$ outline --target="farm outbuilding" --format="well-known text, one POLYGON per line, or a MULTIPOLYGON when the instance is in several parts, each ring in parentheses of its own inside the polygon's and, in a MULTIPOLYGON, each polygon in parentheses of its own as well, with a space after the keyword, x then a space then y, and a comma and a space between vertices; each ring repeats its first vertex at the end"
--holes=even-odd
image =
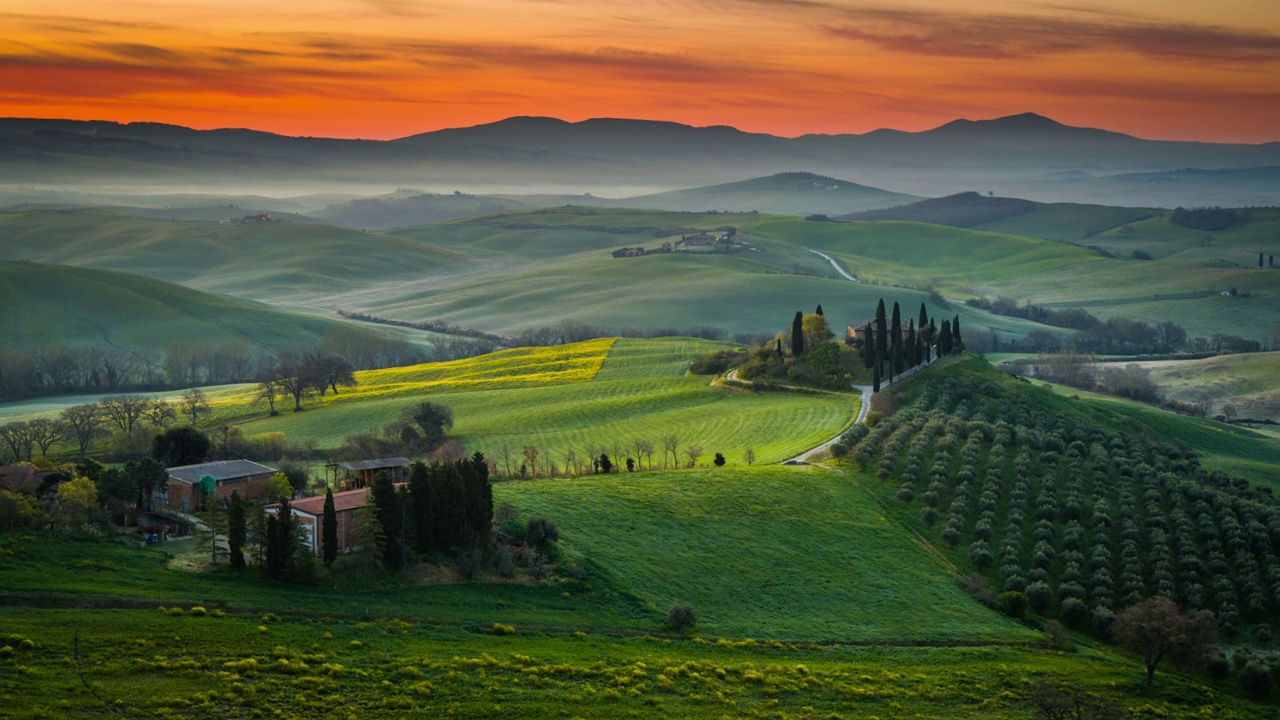
MULTIPOLYGON (((334 493, 335 514, 337 522, 338 553, 345 552, 357 547, 359 543, 358 523, 355 516, 365 504, 369 490, 365 488, 334 493)), ((307 543, 316 556, 321 556, 323 551, 322 523, 325 495, 319 495, 291 502, 291 507, 293 514, 301 525, 306 528, 307 543)), ((280 505, 271 505, 266 508, 266 512, 273 514, 278 513, 280 505)))
POLYGON ((388 472, 395 483, 406 482, 408 475, 408 469, 414 462, 402 457, 393 457, 341 462, 329 467, 345 471, 345 477, 340 479, 336 478, 344 488, 369 488, 377 474, 381 472, 388 472))
POLYGON ((164 499, 167 505, 186 511, 200 508, 207 498, 222 501, 228 500, 233 490, 238 491, 242 500, 255 500, 264 498, 267 482, 276 471, 269 467, 247 460, 226 460, 168 468, 169 484, 164 499))

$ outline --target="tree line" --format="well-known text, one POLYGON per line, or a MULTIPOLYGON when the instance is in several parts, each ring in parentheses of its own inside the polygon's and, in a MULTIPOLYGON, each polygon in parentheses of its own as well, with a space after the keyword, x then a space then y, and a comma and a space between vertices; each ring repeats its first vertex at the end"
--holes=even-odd
POLYGON ((863 325, 851 342, 858 348, 865 367, 872 371, 874 392, 879 392, 882 379, 894 379, 908 369, 930 362, 934 358, 962 351, 964 347, 959 316, 943 320, 940 328, 928 313, 926 304, 922 301, 917 318, 908 318, 904 332, 900 304, 894 303, 891 317, 886 317, 885 301, 880 298, 873 320, 863 325))

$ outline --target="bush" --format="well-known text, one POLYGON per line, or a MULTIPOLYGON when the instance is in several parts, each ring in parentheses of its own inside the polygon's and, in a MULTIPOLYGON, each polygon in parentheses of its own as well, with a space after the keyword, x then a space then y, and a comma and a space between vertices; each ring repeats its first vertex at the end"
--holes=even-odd
POLYGON ((1212 681, 1216 683, 1226 679, 1230 675, 1231 665, 1226 655, 1219 651, 1206 659, 1206 671, 1212 681))
POLYGON ((988 585, 984 577, 977 573, 960 578, 957 582, 960 587, 973 598, 989 608, 997 608, 997 598, 988 585))
POLYGON ((493 559, 493 564, 498 575, 504 578, 510 578, 514 577, 516 573, 515 566, 509 547, 504 545, 498 548, 493 559))
POLYGON ((1018 619, 1024 618, 1029 607, 1029 603, 1025 595, 1022 592, 1012 591, 999 594, 997 600, 1000 611, 1010 617, 1018 619))
POLYGON ((549 519, 539 516, 531 516, 527 522, 525 528, 525 540, 532 545, 540 547, 557 542, 560 538, 557 526, 549 519))
POLYGON ((668 611, 666 624, 668 629, 673 631, 682 633, 696 625, 697 619, 696 610, 690 605, 675 603, 668 611))
POLYGON ((455 559, 455 568, 465 579, 470 580, 479 572, 483 565, 482 558, 480 552, 476 550, 471 550, 459 554, 455 559))
POLYGON ((1259 698, 1267 696, 1271 689, 1272 680, 1269 667, 1256 659, 1249 662, 1240 672, 1239 681, 1242 688, 1249 694, 1259 698))
POLYGON ((1045 624, 1044 629, 1051 648, 1055 650, 1066 652, 1074 652, 1074 642, 1070 634, 1062 624, 1056 620, 1050 620, 1045 624))
POLYGON ((1043 614, 1049 607, 1052 602, 1053 596, 1052 590, 1046 582, 1040 581, 1035 581, 1028 585, 1025 593, 1030 606, 1036 613, 1043 614))
POLYGON ((1062 621, 1070 627, 1078 629, 1085 625, 1090 615, 1089 609, 1083 601, 1076 597, 1068 597, 1061 602, 1060 611, 1059 613, 1062 621))

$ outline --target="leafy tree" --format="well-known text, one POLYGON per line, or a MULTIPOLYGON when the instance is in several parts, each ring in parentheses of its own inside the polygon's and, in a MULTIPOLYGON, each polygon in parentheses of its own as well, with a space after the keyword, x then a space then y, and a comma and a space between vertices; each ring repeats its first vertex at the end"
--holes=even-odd
POLYGON ((231 494, 227 514, 227 530, 229 550, 229 560, 232 567, 243 568, 246 564, 243 550, 247 539, 247 519, 244 505, 237 490, 233 490, 231 494))
POLYGON ((331 488, 326 488, 326 495, 323 509, 322 522, 322 537, 323 561, 326 566, 331 566, 337 557, 338 543, 337 522, 335 504, 331 488))
POLYGON ((685 454, 688 459, 688 467, 695 467, 698 459, 702 456, 704 450, 701 445, 692 445, 685 449, 685 454))
POLYGON ((135 503, 139 495, 138 489, 134 479, 127 473, 119 469, 104 469, 95 481, 98 489, 100 502, 105 503, 110 500, 120 503, 135 503))
POLYGON ((1270 692, 1272 684, 1272 678, 1271 671, 1266 664, 1256 659, 1250 660, 1239 672, 1239 681, 1242 688, 1251 695, 1261 698, 1267 696, 1270 692))
POLYGON ((76 526, 81 525, 89 521, 91 512, 98 508, 98 492, 94 482, 85 477, 79 477, 60 485, 55 496, 55 501, 61 522, 70 526, 76 526))
POLYGON ((601 473, 607 474, 612 472, 613 464, 607 453, 602 453, 598 459, 598 466, 601 473))
POLYGON ((535 445, 529 444, 522 447, 522 456, 529 471, 533 477, 537 477, 538 460, 539 452, 535 445))
POLYGON ((873 393, 879 392, 881 388, 881 380, 879 363, 878 362, 873 365, 873 393))
POLYGON ((873 368, 876 364, 876 350, 874 330, 872 324, 868 324, 863 327, 862 334, 864 339, 862 344, 861 353, 865 368, 869 370, 873 368))
POLYGON ((809 351, 829 342, 834 336, 825 318, 820 314, 803 315, 802 322, 802 330, 804 338, 804 347, 809 351))
POLYGON ((1029 602, 1027 598, 1023 593, 1015 591, 1011 591, 1000 594, 997 599, 1000 610, 1007 616, 1019 619, 1024 618, 1029 607, 1029 602))
POLYGON ((696 625, 697 619, 697 614, 694 608, 690 605, 675 603, 669 610, 667 616, 667 626, 671 631, 682 633, 696 625))
POLYGON ((1164 659, 1171 658, 1175 661, 1202 657, 1206 649, 1216 643, 1216 621, 1212 612, 1202 610, 1183 615, 1169 598, 1156 596, 1141 601, 1118 614, 1113 625, 1113 633, 1118 642, 1140 656, 1146 668, 1146 685, 1151 686, 1157 668, 1164 659))
POLYGON ((124 467, 124 472, 133 486, 137 488, 137 502, 140 508, 147 506, 153 493, 166 490, 168 483, 168 473, 166 467, 160 462, 152 458, 144 458, 140 460, 127 462, 124 467))
POLYGON ((211 447, 211 442, 207 436, 193 427, 171 428, 163 433, 155 435, 153 439, 151 456, 169 468, 202 463, 207 460, 211 447))
POLYGON ((336 396, 338 393, 338 386, 351 387, 357 384, 354 374, 354 368, 348 361, 340 357, 332 355, 312 356, 304 361, 304 374, 315 386, 323 397, 330 388, 336 396))
POLYGON ((922 334, 928 326, 929 322, 929 318, 925 302, 922 301, 921 304, 918 317, 917 325, 922 334))
POLYGON ((749 466, 753 465, 756 458, 755 452, 753 448, 747 448, 743 454, 743 459, 749 466))
POLYGON ((90 443, 102 433, 102 423, 103 417, 100 405, 93 403, 67 407, 60 412, 59 417, 69 439, 76 443, 79 456, 83 458, 90 443))
POLYGON ((280 503, 277 514, 268 515, 267 520, 266 574, 268 578, 275 580, 284 580, 290 570, 290 562, 294 554, 293 544, 296 538, 294 527, 295 521, 288 499, 283 499, 280 503))
POLYGON ((726 460, 725 456, 721 452, 717 452, 714 457, 713 464, 717 467, 722 467, 726 464, 726 460))
POLYGON ((803 314, 801 311, 796 311, 792 324, 791 337, 791 350, 793 357, 799 358, 803 353, 804 349, 803 314))
POLYGON ((450 408, 440 404, 429 402, 422 402, 406 411, 407 416, 411 419, 421 432, 425 447, 424 452, 431 452, 442 446, 447 438, 447 431, 452 428, 453 422, 452 412, 450 408))
POLYGON ((525 541, 536 547, 544 547, 557 542, 561 538, 558 529, 554 522, 544 517, 535 515, 529 518, 525 526, 525 541))

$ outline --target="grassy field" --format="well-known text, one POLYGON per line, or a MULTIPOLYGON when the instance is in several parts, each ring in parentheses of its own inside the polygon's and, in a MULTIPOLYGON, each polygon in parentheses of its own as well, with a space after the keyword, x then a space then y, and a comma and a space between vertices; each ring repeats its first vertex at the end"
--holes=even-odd
MULTIPOLYGON (((404 408, 424 400, 445 404, 453 409, 455 424, 451 434, 473 450, 481 450, 496 460, 503 445, 511 448, 517 459, 524 444, 532 444, 562 467, 568 450, 585 459, 587 446, 600 443, 615 455, 614 447, 628 448, 634 439, 644 437, 661 449, 663 437, 676 433, 686 445, 701 443, 706 451, 704 463, 717 451, 737 459, 746 448, 753 448, 760 463, 776 462, 818 444, 838 433, 856 415, 857 399, 851 396, 821 396, 742 392, 709 386, 710 378, 683 375, 690 360, 723 344, 683 339, 592 341, 563 347, 522 349, 456 362, 358 374, 360 385, 302 413, 285 412, 276 417, 242 418, 245 433, 282 432, 292 440, 315 438, 321 447, 335 447, 347 433, 374 429, 397 417, 404 408)), ((249 400, 247 391, 221 399, 223 418, 236 418, 249 400)))
POLYGON ((187 285, 197 289, 255 299, 298 302, 301 297, 326 297, 357 287, 438 273, 456 266, 462 260, 451 253, 415 241, 313 223, 281 222, 240 225, 211 222, 178 222, 131 217, 106 211, 85 209, 0 214, 0 257, 128 271, 187 285))
POLYGON ((984 609, 961 591, 944 568, 899 527, 888 522, 855 480, 829 470, 738 467, 687 472, 580 478, 558 482, 524 482, 501 486, 495 495, 525 511, 553 518, 563 529, 564 541, 605 567, 620 585, 662 610, 679 601, 698 608, 700 626, 711 635, 819 640, 1010 640, 1031 638, 1025 629, 984 609))
POLYGON ((6 310, 0 318, 0 347, 23 348, 60 344, 65 346, 114 344, 131 348, 163 348, 170 341, 196 341, 218 343, 242 341, 256 348, 274 350, 314 346, 326 332, 351 325, 330 319, 287 312, 270 306, 196 291, 183 286, 130 273, 22 262, 0 261, 0 302, 6 310))
POLYGON ((1158 385, 1164 396, 1189 402, 1208 403, 1213 414, 1220 414, 1228 404, 1234 408, 1233 417, 1270 418, 1280 420, 1280 352, 1270 352, 1221 356, 1191 361, 1158 361, 1138 363, 1151 371, 1152 380, 1158 385))
POLYGON ((710 210, 746 212, 754 211, 803 216, 814 214, 834 215, 905 204, 920 199, 915 196, 892 192, 847 181, 803 172, 793 172, 711 186, 692 188, 642 196, 626 199, 626 204, 637 207, 696 212, 710 210))
POLYGON ((1161 214, 1159 210, 1067 203, 1047 203, 1038 205, 1032 212, 982 225, 979 229, 1002 233, 1059 241, 1091 244, 1096 241, 1092 238, 1100 232, 1161 214))

